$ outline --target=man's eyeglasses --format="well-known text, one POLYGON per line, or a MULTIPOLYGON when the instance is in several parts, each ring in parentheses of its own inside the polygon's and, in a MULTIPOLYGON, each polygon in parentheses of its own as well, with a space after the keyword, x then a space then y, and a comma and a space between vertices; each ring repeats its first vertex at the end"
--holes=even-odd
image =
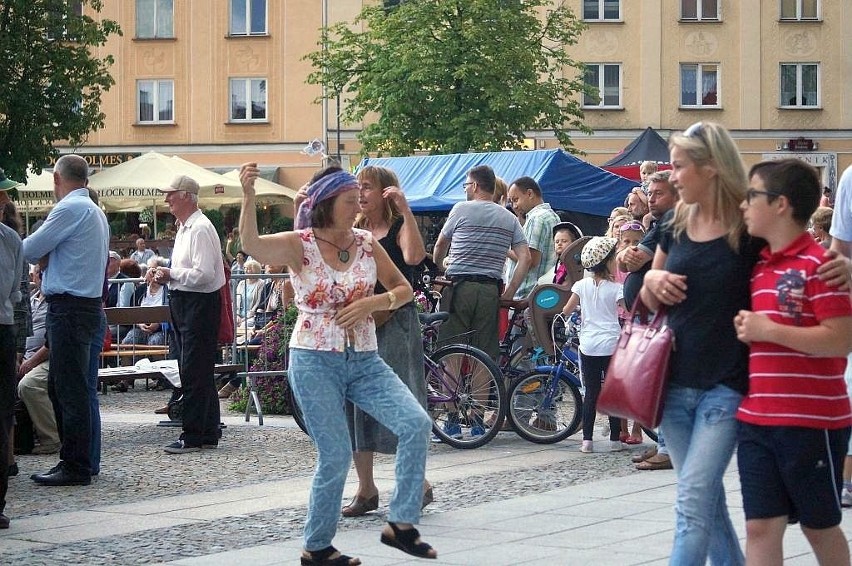
POLYGON ((748 189, 746 192, 746 200, 748 204, 751 204, 755 197, 759 195, 765 195, 770 201, 777 197, 782 196, 780 193, 772 191, 764 191, 753 189, 748 189))
POLYGON ((468 186, 473 185, 476 183, 474 182, 463 182, 462 185, 463 190, 467 190, 468 186))

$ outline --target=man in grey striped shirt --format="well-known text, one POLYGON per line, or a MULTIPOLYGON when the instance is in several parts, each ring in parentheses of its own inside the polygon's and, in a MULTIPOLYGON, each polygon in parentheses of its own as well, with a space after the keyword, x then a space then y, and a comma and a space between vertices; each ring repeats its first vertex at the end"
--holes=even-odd
POLYGON ((495 185, 495 174, 490 167, 483 165, 470 169, 463 185, 467 199, 453 207, 434 247, 434 260, 439 267, 447 257, 446 275, 453 283, 449 320, 440 327, 440 341, 452 342, 453 337, 468 331, 474 331, 470 343, 484 351, 496 361, 499 355, 498 316, 500 297, 511 299, 526 275, 531 261, 531 255, 521 226, 514 214, 492 201, 495 185), (518 263, 510 281, 502 288, 502 273, 509 248, 515 252, 518 263))

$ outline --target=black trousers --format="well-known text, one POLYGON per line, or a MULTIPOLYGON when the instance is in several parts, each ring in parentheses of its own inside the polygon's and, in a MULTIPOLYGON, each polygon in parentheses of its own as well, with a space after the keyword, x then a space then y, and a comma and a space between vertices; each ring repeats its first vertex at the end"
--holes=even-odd
MULTIPOLYGON (((593 434, 595 425, 597 400, 601 391, 606 371, 612 356, 591 356, 585 355, 580 352, 581 369, 585 393, 583 404, 583 440, 593 440, 593 434)), ((610 441, 619 441, 620 429, 620 419, 615 417, 609 417, 610 429, 610 441)))
POLYGON ((199 446, 203 444, 218 444, 220 413, 218 394, 215 385, 214 374, 219 326, 221 316, 219 291, 211 293, 201 293, 171 290, 170 295, 170 307, 173 325, 175 346, 179 367, 184 400, 183 411, 183 433, 181 437, 187 446, 199 446))
POLYGON ((8 488, 8 470, 9 466, 8 457, 14 419, 15 390, 16 386, 15 369, 16 346, 15 344, 14 325, 0 325, 0 513, 4 512, 6 501, 6 495, 8 488))

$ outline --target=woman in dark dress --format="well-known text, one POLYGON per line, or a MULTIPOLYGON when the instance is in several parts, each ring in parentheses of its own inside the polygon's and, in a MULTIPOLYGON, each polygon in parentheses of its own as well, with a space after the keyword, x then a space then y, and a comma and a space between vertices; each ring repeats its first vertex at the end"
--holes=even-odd
MULTIPOLYGON (((395 174, 385 167, 367 166, 358 172, 361 213, 354 226, 370 231, 386 251, 398 269, 413 283, 412 267, 418 265, 426 256, 424 244, 415 219, 409 207, 395 174)), ((391 317, 389 312, 374 313, 377 325, 378 354, 395 372, 425 408, 426 404, 422 341, 416 309, 413 302, 394 311, 391 317)), ((373 458, 375 452, 392 454, 396 452, 397 438, 393 433, 352 404, 347 404, 347 413, 353 449, 353 457, 359 482, 358 488, 351 502, 343 508, 342 514, 347 517, 359 516, 378 508, 378 490, 373 477, 373 458)), ((424 482, 424 506, 432 501, 432 486, 424 482)), ((375 293, 384 292, 379 283, 375 293)))

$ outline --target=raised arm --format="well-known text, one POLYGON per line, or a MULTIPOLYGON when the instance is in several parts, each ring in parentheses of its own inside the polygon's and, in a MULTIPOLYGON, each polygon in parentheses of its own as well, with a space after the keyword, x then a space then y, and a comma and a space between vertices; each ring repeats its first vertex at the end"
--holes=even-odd
POLYGON ((403 222, 398 238, 398 243, 403 253, 405 263, 409 265, 417 265, 422 262, 426 255, 425 246, 414 216, 402 190, 397 187, 386 187, 383 192, 383 198, 387 199, 392 201, 402 216, 403 222))
POLYGON ((266 263, 276 265, 285 265, 297 272, 301 270, 302 264, 302 248, 298 232, 285 232, 268 235, 259 235, 257 226, 256 209, 256 201, 254 185, 259 175, 259 170, 256 163, 246 163, 241 166, 240 173, 240 179, 243 189, 243 196, 239 222, 239 226, 243 249, 261 263, 266 263))

